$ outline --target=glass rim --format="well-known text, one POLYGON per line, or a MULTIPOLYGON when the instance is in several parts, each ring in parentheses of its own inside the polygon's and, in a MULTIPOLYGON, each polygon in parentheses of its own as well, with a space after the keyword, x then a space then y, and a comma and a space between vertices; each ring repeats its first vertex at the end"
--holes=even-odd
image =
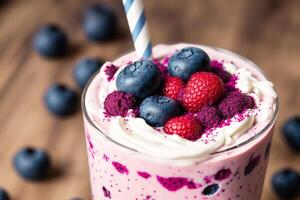
MULTIPOLYGON (((97 75, 99 71, 97 71, 89 80, 87 84, 85 85, 81 98, 81 108, 83 112, 83 114, 88 123, 94 127, 100 134, 102 136, 106 139, 115 144, 121 147, 134 152, 135 153, 141 154, 146 156, 153 157, 157 159, 161 159, 161 158, 144 153, 120 143, 116 141, 110 137, 95 124, 91 119, 87 111, 85 104, 85 98, 89 87, 92 82, 97 75)), ((206 157, 212 156, 216 156, 223 153, 229 152, 235 149, 237 149, 246 145, 250 143, 261 136, 264 133, 273 125, 277 117, 279 109, 279 102, 278 95, 277 95, 274 104, 275 102, 275 109, 273 112, 272 117, 268 123, 260 130, 253 136, 242 142, 224 149, 219 150, 214 152, 212 152, 206 157)), ((252 61, 245 57, 228 50, 222 48, 203 45, 200 45, 228 54, 230 54, 249 63, 252 67, 256 68, 267 80, 269 80, 268 76, 265 73, 259 66, 252 61)), ((274 87, 275 93, 278 94, 276 90, 274 87)), ((185 158, 183 158, 179 160, 185 160, 185 158)), ((130 53, 133 51, 127 51, 130 53)), ((121 58, 123 56, 121 56, 117 58, 121 58)), ((170 160, 174 160, 172 159, 167 159, 170 160)), ((122 55, 126 55, 126 53, 122 55)))

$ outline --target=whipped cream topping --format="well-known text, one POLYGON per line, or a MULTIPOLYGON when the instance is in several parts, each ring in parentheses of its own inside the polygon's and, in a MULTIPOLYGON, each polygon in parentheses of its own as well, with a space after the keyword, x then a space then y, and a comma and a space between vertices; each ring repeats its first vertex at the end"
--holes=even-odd
POLYGON ((208 134, 204 134, 201 138, 195 141, 191 141, 183 138, 175 134, 171 135, 165 133, 160 129, 155 129, 150 126, 141 118, 129 118, 125 119, 122 117, 117 117, 113 119, 110 128, 110 137, 115 140, 124 145, 135 149, 143 153, 156 157, 159 155, 159 158, 167 160, 177 160, 188 159, 197 160, 205 159, 205 155, 215 151, 226 144, 231 144, 240 135, 246 132, 253 124, 255 117, 254 113, 249 112, 242 120, 237 119, 240 117, 234 117, 230 122, 230 126, 226 126, 219 128, 217 128, 208 134))
MULTIPOLYGON (((153 54, 156 59, 163 58, 161 57, 171 55, 177 50, 189 46, 196 46, 206 51, 212 60, 221 60, 226 71, 237 77, 236 88, 253 97, 256 103, 257 107, 253 109, 247 109, 243 114, 238 114, 232 118, 224 121, 223 125, 217 128, 206 131, 197 141, 192 141, 182 138, 176 134, 172 135, 166 134, 161 128, 157 129, 150 126, 141 118, 134 118, 129 116, 125 118, 121 117, 112 117, 108 120, 104 115, 103 102, 108 94, 116 90, 115 79, 108 81, 104 72, 105 67, 112 63, 105 63, 100 72, 96 78, 99 83, 95 90, 87 93, 87 100, 92 94, 90 103, 86 102, 86 107, 90 117, 98 127, 113 140, 123 145, 142 153, 149 155, 154 158, 175 162, 179 164, 187 164, 193 162, 198 162, 206 158, 210 154, 217 151, 240 143, 252 137, 268 123, 274 114, 275 107, 274 106, 277 95, 273 88, 273 84, 266 79, 258 70, 255 64, 238 56, 230 52, 205 46, 188 44, 179 44, 175 45, 158 45, 153 48, 153 54), (98 94, 97 99, 92 99, 98 94), (99 109, 102 111, 99 116, 99 109)), ((113 64, 120 67, 114 77, 116 77, 123 67, 126 67, 128 61, 137 60, 134 53, 130 53, 114 61, 113 64)))

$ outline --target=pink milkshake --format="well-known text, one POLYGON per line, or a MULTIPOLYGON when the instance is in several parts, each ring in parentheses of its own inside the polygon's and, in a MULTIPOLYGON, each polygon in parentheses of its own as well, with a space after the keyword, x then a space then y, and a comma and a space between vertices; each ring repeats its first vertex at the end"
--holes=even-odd
MULTIPOLYGON (((106 62, 88 84, 84 92, 82 102, 92 192, 92 199, 97 200, 111 199, 118 200, 184 200, 188 199, 215 200, 260 200, 272 137, 272 131, 278 110, 278 99, 272 83, 267 80, 260 68, 247 59, 226 50, 201 45, 187 44, 182 43, 174 45, 158 45, 153 48, 153 60, 151 66, 156 66, 160 74, 152 79, 152 87, 157 87, 153 93, 139 96, 126 92, 128 88, 121 86, 118 82, 120 78, 132 63, 139 62, 134 52, 129 53, 111 62, 106 62), (203 70, 197 71, 190 76, 178 82, 167 82, 176 76, 168 71, 173 55, 190 47, 202 49, 209 57, 209 66, 203 70), (176 111, 167 116, 163 113, 161 119, 166 121, 162 124, 155 124, 149 116, 143 114, 143 107, 150 96, 165 96, 181 108, 180 113, 176 111), (210 76, 203 81, 212 81, 212 76, 220 84, 214 87, 209 84, 206 86, 218 90, 213 92, 202 89, 200 78, 210 76), (209 93, 201 98, 197 96, 199 91, 209 93)), ((191 56, 190 51, 185 51, 185 56, 191 56)))

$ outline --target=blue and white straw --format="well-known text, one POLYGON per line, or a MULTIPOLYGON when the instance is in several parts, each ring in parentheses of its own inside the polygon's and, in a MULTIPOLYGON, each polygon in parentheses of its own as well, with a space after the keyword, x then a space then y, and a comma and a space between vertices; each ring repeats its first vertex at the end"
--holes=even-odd
POLYGON ((145 19, 145 16, 143 4, 142 0, 123 0, 123 2, 127 18, 135 48, 138 56, 145 59, 151 58, 152 54, 152 47, 149 35, 147 23, 145 19))

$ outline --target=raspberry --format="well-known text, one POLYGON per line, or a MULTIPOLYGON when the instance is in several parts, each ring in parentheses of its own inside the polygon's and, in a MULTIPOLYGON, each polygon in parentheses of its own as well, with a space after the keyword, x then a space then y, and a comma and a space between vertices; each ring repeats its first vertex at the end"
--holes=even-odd
POLYGON ((193 74, 188 82, 184 91, 183 98, 183 105, 187 110, 192 112, 196 112, 202 107, 205 105, 210 105, 214 103, 219 100, 219 99, 224 93, 224 86, 222 80, 216 75, 212 73, 208 72, 198 72, 194 74, 193 74))
POLYGON ((163 94, 168 97, 169 97, 175 100, 180 100, 182 97, 183 90, 184 88, 184 84, 182 80, 180 78, 176 77, 169 76, 167 77, 166 78, 163 87, 163 94))
POLYGON ((168 134, 176 134, 186 139, 191 140, 196 140, 200 138, 202 134, 202 127, 200 123, 193 117, 189 115, 185 115, 187 116, 182 116, 173 118, 168 121, 167 122, 164 127, 164 131, 168 134))

